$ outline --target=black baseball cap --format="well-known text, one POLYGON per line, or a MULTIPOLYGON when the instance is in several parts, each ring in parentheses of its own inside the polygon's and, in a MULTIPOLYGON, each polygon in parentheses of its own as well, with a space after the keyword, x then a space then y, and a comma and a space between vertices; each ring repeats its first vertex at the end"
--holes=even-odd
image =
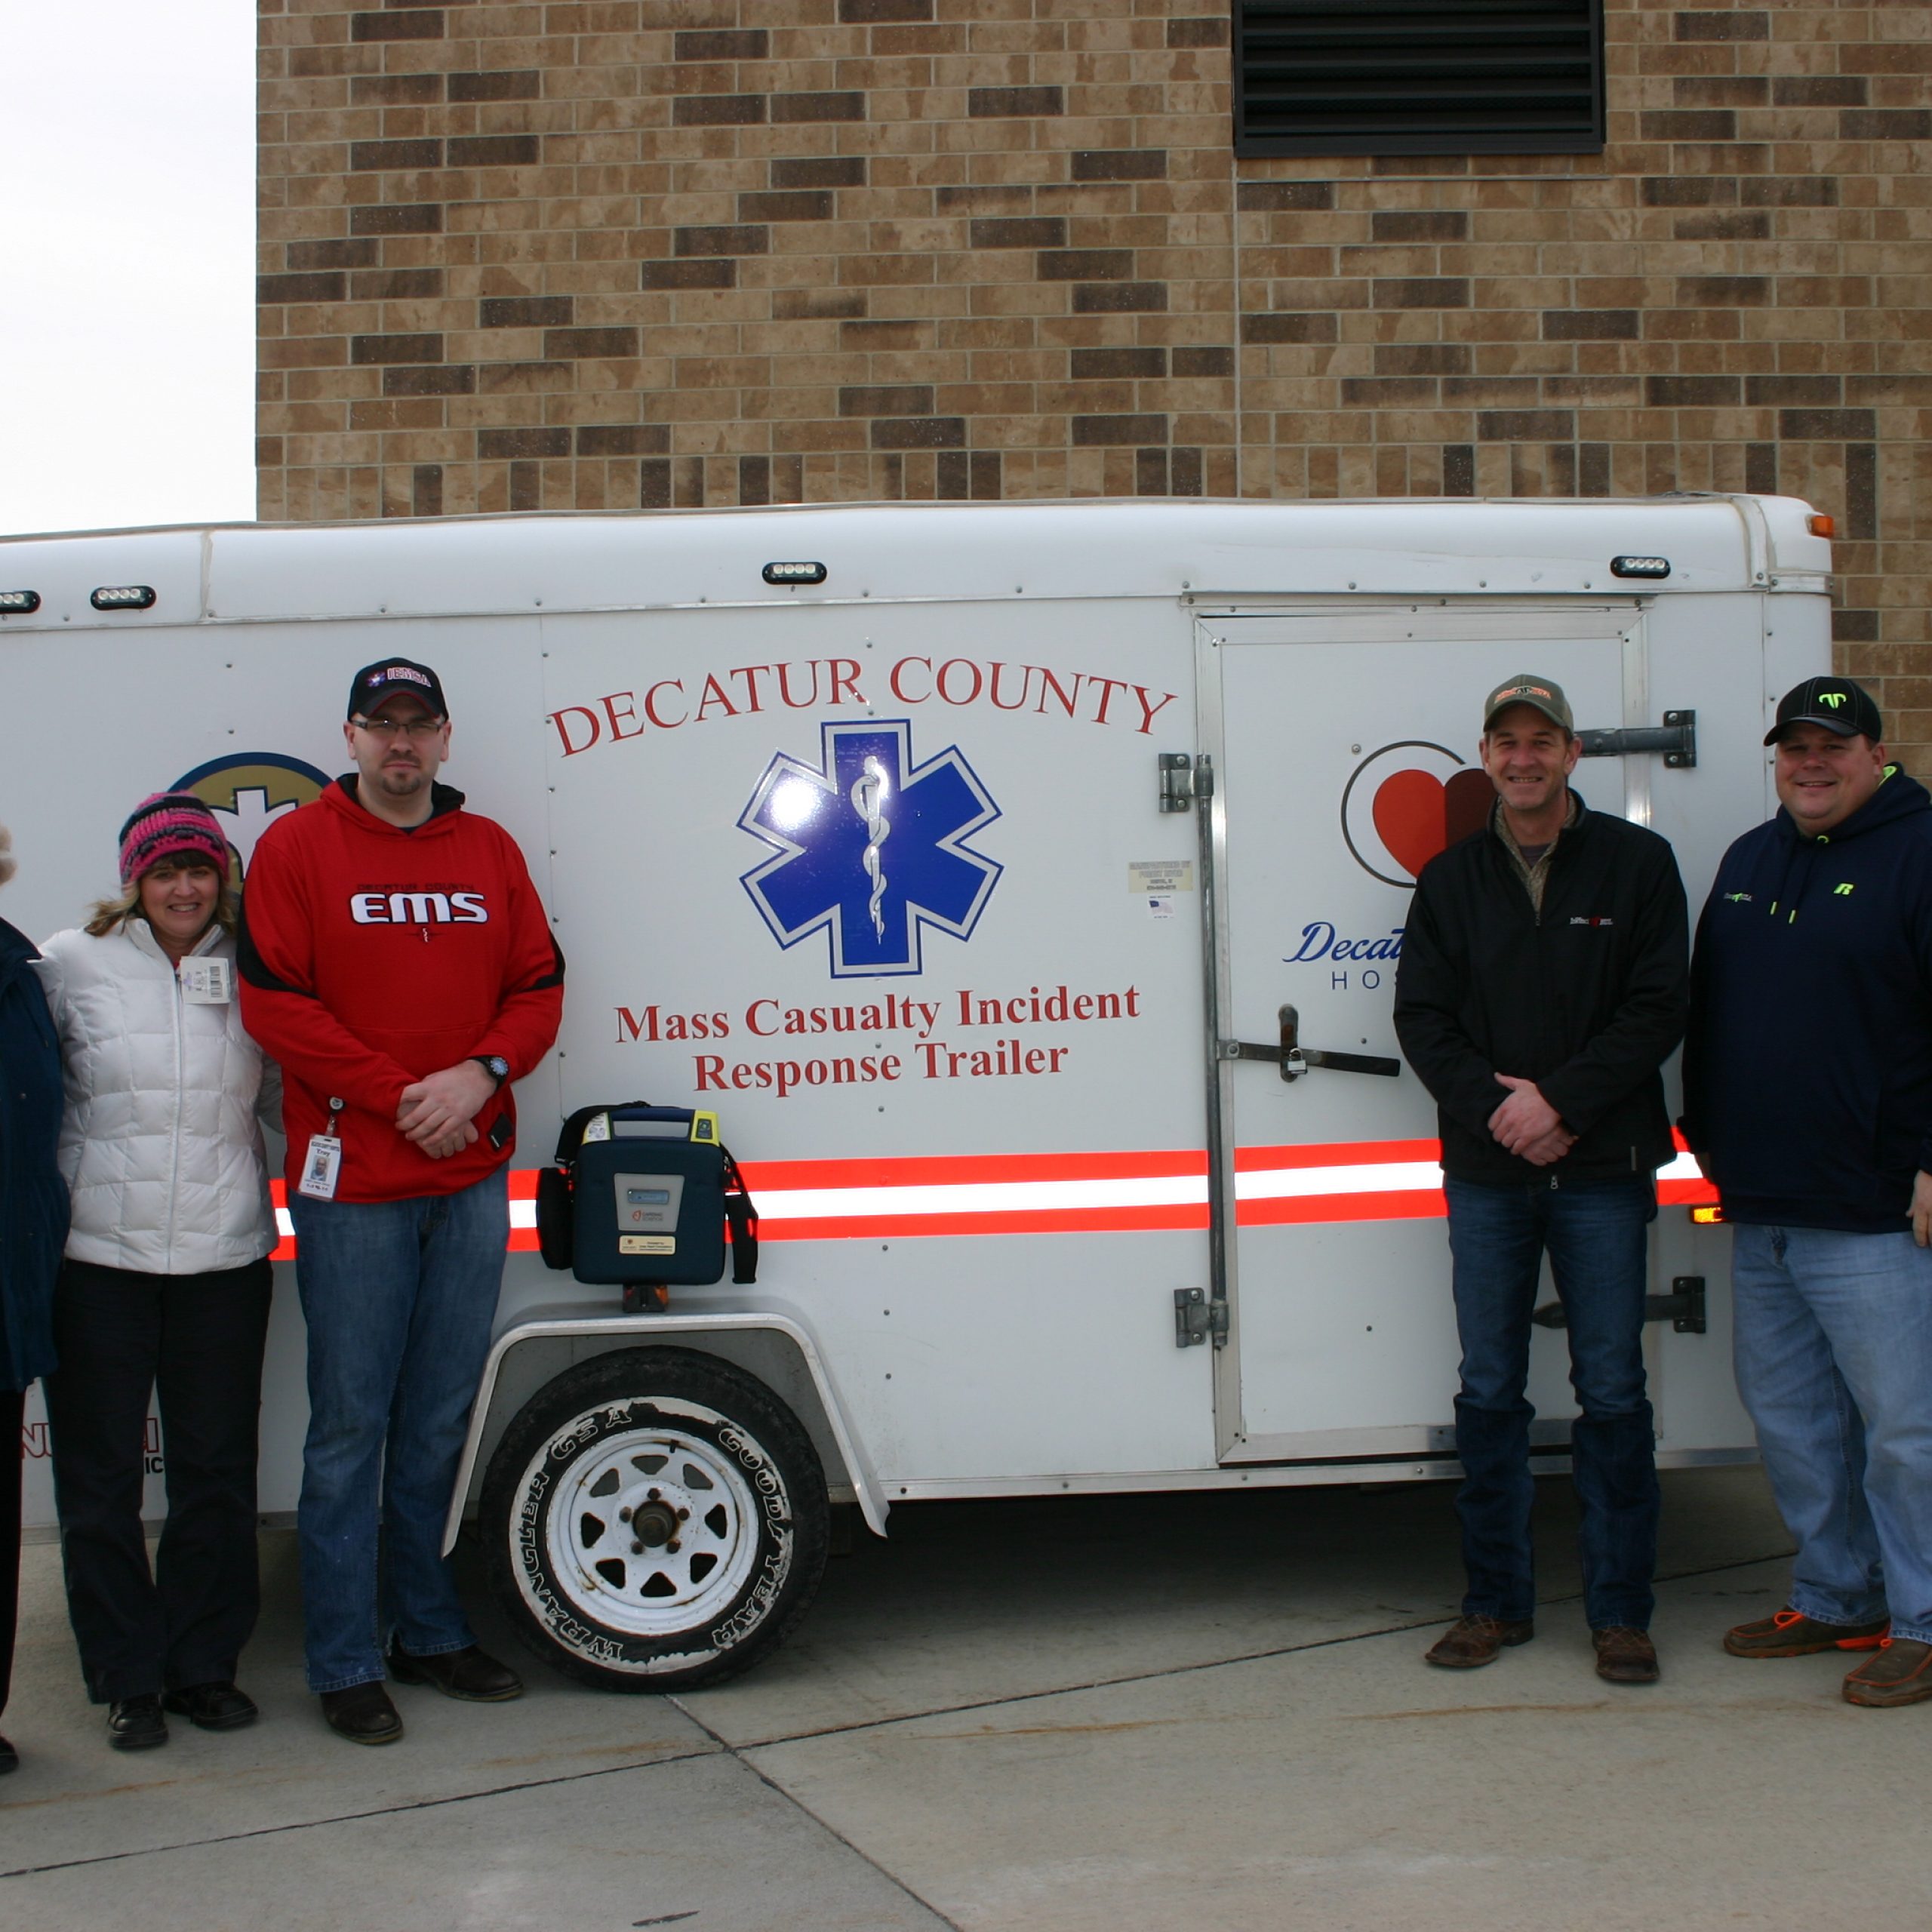
POLYGON ((400 658, 389 658, 364 666, 352 678, 346 715, 349 718, 371 714, 388 696, 400 693, 411 695, 426 704, 432 715, 445 719, 450 714, 439 678, 429 666, 400 658))
POLYGON ((1853 680, 1829 675, 1814 676, 1787 693, 1778 703, 1774 724, 1763 741, 1768 746, 1778 743, 1788 728, 1798 724, 1815 724, 1844 737, 1862 734, 1875 743, 1882 740, 1882 724, 1879 709, 1869 694, 1853 680))
POLYGON ((1515 675, 1488 694, 1483 707, 1484 733, 1489 732, 1499 714, 1515 705, 1524 704, 1539 712, 1569 736, 1576 735, 1572 709, 1562 688, 1553 680, 1527 672, 1515 675))

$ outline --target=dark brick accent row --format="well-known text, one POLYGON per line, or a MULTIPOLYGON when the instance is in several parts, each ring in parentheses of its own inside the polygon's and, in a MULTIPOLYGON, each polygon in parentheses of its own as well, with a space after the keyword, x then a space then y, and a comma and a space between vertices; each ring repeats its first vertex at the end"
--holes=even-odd
POLYGON ((1001 456, 997 451, 950 451, 940 453, 935 459, 936 496, 941 500, 998 500, 1002 494, 1001 456))
POLYGON ((873 25, 925 23, 934 20, 934 0, 838 0, 838 17, 842 23, 873 25))
POLYGON ((1064 90, 1058 85, 971 88, 968 91, 968 112, 971 118, 1040 118, 1063 115, 1064 110, 1064 90))
POLYGON ((1037 278, 1046 281, 1128 281, 1134 274, 1134 252, 1130 248, 1073 250, 1041 252, 1036 258, 1037 278))
POLYGON ((1166 376, 1168 358, 1165 349, 1153 348, 1074 349, 1071 352, 1071 376, 1074 380, 1111 380, 1158 379, 1166 376))
POLYGON ((351 35, 352 42, 366 43, 438 40, 445 38, 445 14, 441 8, 412 8, 355 13, 351 15, 351 35))
POLYGON ((931 417, 934 408, 934 388, 931 384, 904 384, 844 386, 838 390, 838 412, 841 417, 931 417))
POLYGON ((1075 313, 1111 313, 1163 312, 1168 308, 1168 290, 1164 282, 1132 281, 1111 283, 1076 283, 1072 285, 1072 311, 1075 313))
POLYGON ((669 428, 663 424, 580 425, 576 432, 576 451, 580 457, 611 457, 666 454, 669 448, 669 428))
POLYGON ((541 75, 538 69, 521 69, 452 72, 447 76, 448 97, 451 103, 475 103, 538 99, 541 94, 541 75))
POLYGON ((870 426, 870 447, 879 450, 963 449, 966 441, 966 420, 961 417, 921 417, 906 419, 875 419, 870 426))
POLYGON ((330 303, 347 299, 347 277, 340 272, 323 271, 260 275, 257 277, 257 303, 263 305, 294 303, 330 303))
POLYGON ((867 181, 867 164, 865 158, 855 156, 773 158, 769 165, 770 186, 777 189, 863 186, 867 181))
POLYGON ((1545 340, 1636 340, 1641 337, 1641 312, 1632 309, 1575 311, 1543 311, 1542 315, 1542 336, 1545 340))
POLYGON ((570 325, 574 320, 574 299, 568 297, 485 297, 479 303, 479 323, 485 328, 543 327, 546 328, 570 325))
POLYGON ((1378 309, 1434 309, 1469 307, 1471 304, 1469 281, 1465 278, 1373 278, 1371 285, 1371 306, 1378 309))
POLYGON ((291 271, 305 272, 336 268, 349 269, 372 266, 377 262, 380 253, 377 244, 371 239, 295 242, 287 245, 285 252, 287 266, 291 271))
POLYGON ((352 274, 349 283, 350 299, 359 301, 374 301, 435 299, 445 294, 445 275, 441 269, 423 268, 409 269, 381 269, 352 274))
POLYGON ((1166 43, 1170 48, 1217 47, 1229 45, 1231 23, 1226 16, 1171 18, 1167 24, 1166 43))
POLYGON ((737 211, 743 220, 755 223, 829 220, 834 214, 834 198, 829 189, 750 192, 740 194, 737 198, 737 211))
POLYGON ((766 29, 678 31, 674 35, 673 59, 678 62, 699 62, 762 60, 768 57, 769 35, 766 29))
POLYGON ((646 260, 640 265, 641 287, 645 291, 733 288, 737 283, 737 260, 734 257, 646 260))
POLYGON ((443 512, 443 469, 440 464, 415 465, 412 469, 411 514, 414 516, 438 516, 443 512))
POLYGON ((442 336, 438 333, 353 335, 350 340, 352 364, 358 365, 441 363, 444 358, 442 336))
POLYGON ((1063 249, 1066 239, 1066 221, 1063 217, 986 217, 972 220, 969 224, 969 245, 974 248, 1010 249, 1063 249))
POLYGON ((1229 346, 1177 346, 1171 352, 1172 374, 1177 378, 1231 378, 1234 374, 1234 352, 1229 346))
POLYGON ((1253 181, 1238 183, 1237 189, 1237 208, 1241 211, 1268 212, 1332 209, 1335 205, 1334 183, 1323 181, 1253 181))
POLYGON ((454 167, 520 166, 536 165, 540 158, 540 137, 534 134, 504 134, 451 138, 447 143, 448 165, 454 167))
POLYGON ((625 359, 634 358, 638 354, 638 331, 635 327, 605 326, 555 328, 544 331, 543 354, 546 361, 565 361, 583 359, 625 359))
POLYGON ((1476 418, 1478 440, 1487 442, 1513 442, 1539 441, 1572 441, 1576 435, 1574 412, 1555 408, 1515 410, 1478 411, 1476 418))
POLYGON ((1070 158, 1069 177, 1075 182, 1112 182, 1164 179, 1168 172, 1167 152, 1157 149, 1075 150, 1070 158))
POLYGON ((436 364, 386 367, 383 371, 383 394, 386 398, 421 397, 475 394, 478 385, 475 365, 436 364))
POLYGON ((1444 445, 1442 452, 1442 487, 1444 497, 1470 497, 1475 494, 1475 454, 1473 445, 1464 444, 1444 445))
POLYGON ((443 228, 443 209, 437 204, 382 204, 355 205, 350 209, 352 235, 368 236, 441 233, 443 228))
POLYGON ((1164 414, 1149 414, 1075 415, 1071 418, 1071 439, 1075 446, 1127 447, 1159 442, 1164 445, 1168 433, 1168 418, 1164 414))
POLYGON ((1755 11, 1679 11, 1673 16, 1673 36, 1678 42, 1722 42, 1764 41, 1769 39, 1769 13, 1755 11))
POLYGON ((1458 211, 1389 211, 1374 212, 1371 219, 1372 239, 1379 242, 1402 242, 1466 240, 1469 232, 1468 214, 1458 211))
POLYGON ((1406 374, 1460 375, 1468 372, 1471 362, 1470 350, 1463 344, 1378 344, 1374 351, 1374 369, 1378 374, 1398 375, 1406 374))
POLYGON ((674 253, 681 258, 765 254, 769 249, 769 229, 761 225, 739 224, 682 227, 674 229, 674 253))
POLYGON ((1244 342, 1260 344, 1290 344, 1335 342, 1339 336, 1336 315, 1324 312, 1272 312, 1244 315, 1241 318, 1241 337, 1244 342))
POLYGON ((681 95, 673 99, 672 118, 674 125, 740 125, 764 123, 767 117, 767 97, 761 94, 681 95))
POLYGON ((1779 411, 1779 435, 1793 440, 1825 441, 1871 439, 1876 436, 1875 411, 1862 409, 1786 409, 1779 411))
POLYGON ((861 122, 866 118, 865 94, 857 91, 780 93, 771 97, 771 121, 776 124, 861 122))
POLYGON ((361 141, 350 143, 349 164, 351 172, 375 172, 436 168, 442 165, 442 142, 438 138, 361 141))
POLYGON ((527 427, 478 430, 476 436, 478 457, 485 460, 566 457, 571 454, 571 431, 567 427, 527 427))

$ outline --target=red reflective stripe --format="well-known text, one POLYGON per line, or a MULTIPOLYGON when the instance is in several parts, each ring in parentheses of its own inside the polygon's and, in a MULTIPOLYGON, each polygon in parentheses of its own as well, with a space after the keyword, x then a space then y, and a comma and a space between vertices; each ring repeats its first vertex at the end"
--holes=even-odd
MULTIPOLYGON (((1206 1175, 1205 1150, 1195 1149, 765 1161, 745 1166, 747 1186, 770 1208, 760 1232, 765 1242, 1068 1233, 1201 1231, 1208 1224, 1203 1201, 1037 1206, 980 1211, 944 1207, 892 1211, 888 1198, 895 1189, 1112 1181, 1196 1180, 1206 1175), (788 1195, 831 1189, 864 1190, 875 1198, 864 1212, 789 1218, 783 1211, 788 1195)), ((1243 1227, 1435 1218, 1446 1212, 1441 1189, 1431 1186, 1284 1195, 1238 1201, 1235 1220, 1243 1227)), ((1415 1140, 1238 1147, 1233 1161, 1237 1175, 1437 1161, 1441 1151, 1435 1140, 1415 1140)), ((1685 1207, 1715 1204, 1717 1190, 1697 1179, 1660 1182, 1660 1201, 1685 1207)), ((525 1204, 535 1197, 537 1169, 514 1169, 509 1176, 509 1198, 525 1204)), ((538 1243, 534 1228, 512 1228, 510 1251, 534 1252, 538 1243)), ((295 1244, 284 1236, 272 1258, 290 1259, 295 1244)), ((276 1207, 285 1204, 284 1183, 271 1183, 276 1207)))

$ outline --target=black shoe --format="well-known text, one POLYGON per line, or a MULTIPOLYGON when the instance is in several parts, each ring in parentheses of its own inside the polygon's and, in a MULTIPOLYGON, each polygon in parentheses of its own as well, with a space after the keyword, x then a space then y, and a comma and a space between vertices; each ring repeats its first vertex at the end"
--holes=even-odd
POLYGON ((513 1671, 473 1644, 460 1651, 421 1657, 411 1656, 398 1647, 392 1648, 387 1663, 394 1679, 405 1684, 429 1684, 448 1697, 465 1701, 497 1702, 512 1700, 523 1694, 524 1684, 513 1671))
POLYGON ((106 1720, 107 1740, 112 1748, 121 1750, 137 1750, 166 1744, 169 1734, 158 1696, 151 1693, 110 1703, 106 1720))
POLYGON ((320 1694, 322 1713, 331 1728, 349 1741, 366 1745, 383 1745, 397 1740, 403 1734, 403 1724, 380 1681, 371 1681, 320 1694))
POLYGON ((4 1736, 0 1736, 0 1775, 17 1770, 20 1761, 17 1751, 4 1736))
POLYGON ((260 1714, 254 1701, 231 1681, 217 1680, 162 1693, 161 1702, 164 1711, 187 1716, 196 1727, 211 1731, 228 1730, 254 1722, 260 1714))

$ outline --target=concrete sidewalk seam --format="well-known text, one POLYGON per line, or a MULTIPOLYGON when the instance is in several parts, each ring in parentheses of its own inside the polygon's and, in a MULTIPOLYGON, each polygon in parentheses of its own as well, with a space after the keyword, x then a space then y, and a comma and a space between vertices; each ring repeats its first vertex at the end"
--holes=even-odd
POLYGON ((744 1755, 685 1705, 675 1694, 669 1694, 665 1700, 715 1740, 721 1749, 763 1786, 868 1866, 950 1932, 963 1932, 962 1927, 922 1897, 906 1882, 856 1844, 744 1755))
MULTIPOLYGON (((1426 1629, 1453 1620, 1454 1613, 1396 1624, 1155 1669, 936 1706, 929 1709, 758 1738, 732 1746, 676 1697, 666 1700, 734 1754, 844 1736, 1041 1700, 1160 1681, 1426 1629)), ((1655 1577, 1657 1584, 1690 1580, 1787 1558, 1794 1552, 1788 1550, 1655 1577)), ((1562 1595, 1538 1599, 1539 1611, 1580 1601, 1584 1593, 1580 1589, 1562 1595)))
POLYGON ((153 1857, 438 1809, 470 1802, 734 1754, 725 1748, 691 1750, 624 1764, 605 1767, 553 1778, 537 1779, 349 1813, 260 1827, 245 1831, 127 1850, 0 1871, 0 1881, 85 1868, 132 1858, 153 1857))

